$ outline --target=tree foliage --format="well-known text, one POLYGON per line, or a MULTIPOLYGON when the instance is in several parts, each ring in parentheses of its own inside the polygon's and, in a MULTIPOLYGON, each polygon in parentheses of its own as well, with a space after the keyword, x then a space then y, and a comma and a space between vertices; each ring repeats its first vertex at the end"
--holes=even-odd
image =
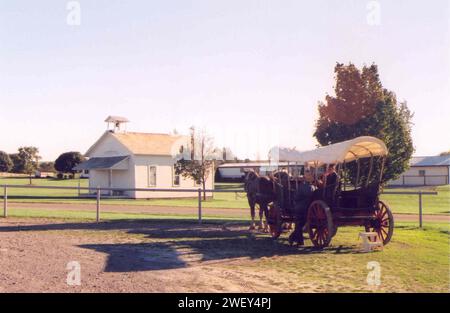
POLYGON ((70 173, 74 174, 76 171, 73 170, 73 168, 84 161, 85 159, 80 152, 76 152, 72 151, 71 152, 67 152, 63 153, 55 160, 54 165, 55 169, 60 172, 63 173, 70 173))
POLYGON ((31 177, 38 167, 39 159, 41 158, 39 155, 39 148, 31 146, 26 147, 21 147, 18 149, 18 153, 14 155, 12 159, 13 159, 14 167, 15 172, 28 174, 30 178, 30 185, 32 182, 31 177))
POLYGON ((19 172, 30 174, 30 175, 37 169, 39 160, 40 158, 39 153, 39 149, 35 147, 31 146, 27 146, 29 147, 21 147, 18 149, 19 165, 19 172))
POLYGON ((38 170, 42 172, 54 172, 55 170, 54 166, 54 162, 48 161, 50 162, 40 162, 39 165, 38 170))
POLYGON ((2 151, 0 151, 0 172, 9 172, 11 171, 13 167, 13 163, 9 155, 6 153, 2 151))
POLYGON ((203 199, 206 200, 206 182, 213 169, 214 160, 218 151, 213 147, 213 139, 204 132, 195 133, 195 130, 192 126, 191 131, 191 144, 190 151, 185 151, 184 155, 175 163, 175 170, 176 174, 181 175, 186 178, 189 178, 195 181, 195 183, 201 185, 203 190, 203 199))
POLYGON ((384 88, 380 82, 377 65, 365 66, 360 70, 353 64, 346 65, 338 63, 335 68, 335 96, 326 95, 325 102, 318 102, 319 117, 316 123, 315 137, 322 146, 347 140, 360 136, 374 136, 384 141, 389 151, 385 166, 382 182, 395 179, 408 168, 410 159, 414 150, 411 134, 411 120, 413 116, 408 107, 406 102, 398 102, 394 93, 384 88))
POLYGON ((11 170, 9 170, 13 173, 19 173, 21 172, 20 169, 22 165, 20 164, 22 163, 20 158, 19 157, 18 153, 12 153, 14 154, 10 154, 9 156, 11 160, 13 165, 11 170))

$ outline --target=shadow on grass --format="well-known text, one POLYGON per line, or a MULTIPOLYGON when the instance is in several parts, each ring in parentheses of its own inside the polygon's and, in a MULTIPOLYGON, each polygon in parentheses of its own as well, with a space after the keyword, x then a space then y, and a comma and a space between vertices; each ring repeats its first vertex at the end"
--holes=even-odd
POLYGON ((0 227, 0 232, 73 230, 106 231, 120 230, 133 235, 142 235, 149 241, 141 243, 84 244, 78 246, 82 248, 94 250, 108 255, 105 267, 105 272, 129 272, 159 270, 183 268, 199 265, 205 262, 211 263, 229 261, 240 258, 244 258, 252 260, 277 256, 314 254, 319 253, 333 253, 338 254, 359 253, 351 247, 344 246, 330 247, 322 250, 311 247, 294 247, 289 245, 285 237, 274 241, 268 234, 254 233, 247 230, 248 222, 227 222, 224 228, 224 221, 205 222, 202 226, 191 220, 119 220, 99 223, 67 223, 41 224, 22 226, 6 226, 0 227))

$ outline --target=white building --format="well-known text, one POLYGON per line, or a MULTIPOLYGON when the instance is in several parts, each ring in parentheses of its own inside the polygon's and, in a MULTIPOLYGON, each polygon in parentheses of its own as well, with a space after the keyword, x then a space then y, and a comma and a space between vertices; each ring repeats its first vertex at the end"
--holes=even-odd
POLYGON ((285 169, 289 168, 289 172, 293 175, 300 174, 300 173, 304 165, 298 165, 294 163, 282 162, 256 162, 234 163, 225 163, 218 166, 217 169, 218 172, 217 179, 224 182, 229 181, 243 181, 246 171, 252 170, 264 176, 276 170, 285 169))
MULTIPOLYGON (((125 118, 112 116, 105 121, 114 125, 112 130, 107 130, 89 149, 85 154, 88 160, 77 166, 75 170, 89 170, 89 187, 93 189, 100 188, 113 188, 136 189, 142 188, 165 189, 196 189, 200 187, 193 180, 184 178, 180 175, 176 175, 174 168, 177 158, 185 149, 189 149, 190 143, 190 136, 149 133, 141 133, 120 131, 121 124, 128 122, 125 118)), ((132 198, 155 198, 192 197, 197 196, 196 192, 119 191, 112 192, 108 191, 102 191, 102 195, 122 195, 132 198)), ((213 189, 214 170, 212 168, 206 184, 206 189, 213 189)))
POLYGON ((412 157, 410 163, 410 168, 406 171, 396 180, 390 181, 389 185, 421 186, 430 185, 442 185, 449 184, 450 168, 450 154, 445 156, 434 156, 416 157, 412 157))

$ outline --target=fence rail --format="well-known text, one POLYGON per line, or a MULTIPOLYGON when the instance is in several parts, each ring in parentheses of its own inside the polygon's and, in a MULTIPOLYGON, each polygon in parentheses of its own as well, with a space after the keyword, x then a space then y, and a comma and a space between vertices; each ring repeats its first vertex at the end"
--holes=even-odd
POLYGON ((101 191, 134 191, 157 192, 190 192, 188 193, 196 192, 198 199, 198 221, 200 225, 202 222, 202 193, 240 193, 245 191, 241 189, 207 189, 203 190, 202 188, 192 189, 187 189, 175 188, 171 189, 163 188, 124 188, 102 187, 93 188, 91 187, 85 187, 77 186, 79 187, 61 186, 44 186, 22 185, 0 185, 0 188, 3 188, 3 197, 4 201, 3 212, 3 217, 8 217, 8 188, 15 189, 15 188, 28 189, 40 189, 63 190, 75 190, 79 192, 82 190, 96 191, 92 194, 96 196, 96 222, 100 222, 100 213, 101 191))
MULTIPOLYGON (((134 191, 157 192, 187 192, 191 193, 196 192, 198 199, 198 222, 202 224, 202 193, 241 193, 246 192, 242 189, 208 189, 196 188, 198 189, 190 188, 184 189, 174 188, 170 189, 166 188, 129 188, 98 187, 96 188, 88 187, 52 186, 44 186, 22 185, 0 185, 3 190, 3 217, 8 217, 8 188, 14 189, 18 188, 25 189, 39 189, 62 190, 75 190, 79 192, 82 190, 94 191, 92 195, 96 197, 96 221, 100 222, 101 194, 102 191, 134 191)), ((438 193, 434 191, 383 191, 382 194, 403 195, 418 195, 419 213, 419 227, 422 228, 423 224, 423 195, 437 195, 438 193)))
POLYGON ((396 180, 390 182, 389 184, 395 186, 395 185, 400 186, 421 186, 449 184, 450 183, 448 175, 401 175, 401 177, 396 180))

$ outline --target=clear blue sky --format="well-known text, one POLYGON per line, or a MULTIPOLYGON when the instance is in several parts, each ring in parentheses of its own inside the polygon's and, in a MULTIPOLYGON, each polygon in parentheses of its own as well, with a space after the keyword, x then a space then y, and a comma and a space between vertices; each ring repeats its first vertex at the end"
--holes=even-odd
POLYGON ((133 131, 154 132, 186 131, 192 124, 205 128, 215 137, 218 146, 228 145, 241 157, 266 157, 268 148, 275 144, 295 146, 301 149, 313 148, 316 143, 312 135, 317 114, 317 102, 333 89, 333 67, 336 62, 352 62, 359 66, 374 62, 378 65, 384 86, 394 91, 400 100, 407 100, 415 114, 413 135, 417 155, 433 155, 450 148, 450 9, 448 0, 421 1, 401 0, 380 1, 380 24, 375 26, 368 23, 368 0, 313 1, 288 0, 154 1, 81 0, 81 26, 67 26, 67 1, 55 0, 0 0, 0 149, 12 153, 21 145, 38 145, 44 160, 53 160, 63 151, 74 150, 84 152, 105 130, 104 120, 107 115, 124 115, 132 121, 128 128, 133 131))

